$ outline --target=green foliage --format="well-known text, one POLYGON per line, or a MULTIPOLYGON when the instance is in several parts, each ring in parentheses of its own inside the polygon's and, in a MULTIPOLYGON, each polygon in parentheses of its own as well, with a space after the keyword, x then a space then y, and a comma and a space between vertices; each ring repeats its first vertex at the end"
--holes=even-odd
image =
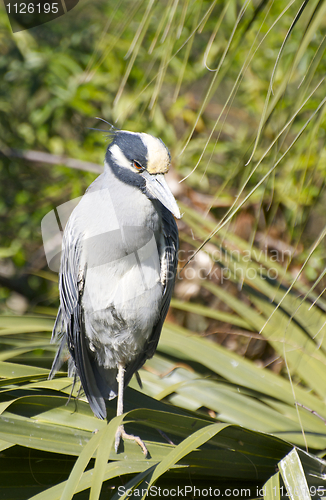
MULTIPOLYGON (((117 10, 108 2, 100 1, 93 5, 79 6, 57 22, 11 35, 3 13, 0 19, 2 32, 1 99, 3 103, 0 124, 1 148, 40 149, 102 164, 104 141, 100 134, 88 131, 87 127, 98 126, 93 119, 100 116, 127 129, 144 130, 160 136, 171 147, 175 165, 182 175, 188 175, 196 164, 196 170, 189 179, 191 185, 217 196, 223 190, 243 189, 244 196, 272 168, 263 185, 251 198, 250 204, 261 203, 281 209, 289 228, 299 237, 301 224, 305 222, 308 209, 317 202, 324 180, 324 160, 321 153, 325 138, 324 106, 315 112, 324 96, 323 87, 325 41, 322 32, 324 2, 311 1, 302 9, 294 2, 285 5, 281 2, 244 3, 240 11, 234 1, 223 4, 207 1, 178 3, 132 2, 125 0, 117 10), (274 164, 284 153, 309 117, 314 117, 305 134, 291 147, 278 168, 274 164)), ((41 219, 52 206, 82 193, 92 176, 62 169, 38 168, 14 158, 2 159, 2 187, 1 198, 10 209, 10 218, 4 218, 3 234, 7 235, 6 245, 16 238, 21 242, 32 241, 41 219)))
MULTIPOLYGON (((26 478, 26 485, 34 498, 71 498, 75 492, 91 489, 91 498, 99 498, 101 482, 105 480, 104 492, 116 475, 135 474, 125 488, 144 488, 156 483, 168 488, 175 480, 179 486, 188 484, 190 474, 194 483, 198 480, 224 488, 243 488, 244 483, 253 492, 263 487, 265 481, 273 474, 276 463, 281 460, 280 468, 286 490, 293 488, 293 478, 304 474, 299 456, 308 462, 306 473, 313 468, 317 473, 314 477, 306 475, 310 491, 323 486, 322 471, 325 463, 310 455, 304 455, 299 449, 290 472, 286 461, 293 455, 291 442, 318 450, 326 445, 325 425, 308 408, 326 418, 325 409, 320 399, 305 388, 292 384, 281 376, 259 367, 222 347, 168 322, 163 331, 158 353, 141 371, 144 395, 131 388, 126 391, 126 413, 124 417, 128 431, 142 435, 151 455, 146 460, 135 443, 125 442, 123 451, 116 454, 113 447, 114 434, 120 420, 115 417, 115 401, 108 403, 108 424, 95 418, 83 396, 76 404, 71 400, 67 406, 67 398, 71 390, 71 380, 62 375, 51 381, 46 380, 48 370, 7 361, 0 361, 1 390, 0 395, 0 441, 3 464, 22 454, 21 447, 34 449, 35 464, 26 478), (44 468, 42 484, 37 486, 33 480, 34 473, 41 474, 36 457, 44 461, 44 452, 48 453, 48 465, 53 464, 53 453, 59 453, 65 458, 64 466, 50 476, 51 482, 60 483, 41 493, 49 482, 44 468), (215 411, 221 423, 216 423, 206 414, 205 407, 215 411), (72 469, 71 455, 79 457, 72 469), (164 435, 168 436, 170 443, 165 442, 164 435), (173 361, 176 356, 182 363, 173 361)), ((1 359, 14 360, 24 352, 36 349, 53 350, 44 340, 44 336, 35 341, 36 332, 51 330, 52 321, 41 317, 12 318, 3 316, 1 320, 1 342, 6 345, 6 340, 17 336, 14 349, 9 349, 1 359), (18 348, 24 327, 25 349, 18 348)), ((3 472, 0 477, 3 491, 13 492, 15 483, 12 475, 3 472)), ((22 498, 19 488, 12 498, 22 498)))

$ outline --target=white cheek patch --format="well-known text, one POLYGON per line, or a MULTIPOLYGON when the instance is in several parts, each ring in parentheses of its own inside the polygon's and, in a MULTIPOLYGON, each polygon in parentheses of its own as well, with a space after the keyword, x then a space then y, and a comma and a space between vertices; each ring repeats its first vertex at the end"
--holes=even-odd
POLYGON ((114 144, 111 148, 110 146, 110 151, 112 155, 113 160, 120 166, 135 171, 132 167, 131 163, 124 154, 120 148, 117 144, 114 144))
POLYGON ((151 174, 165 173, 169 170, 170 162, 170 158, 167 150, 164 144, 158 139, 148 134, 142 133, 138 135, 140 135, 143 142, 148 151, 147 158, 148 161, 147 166, 147 171, 151 174))

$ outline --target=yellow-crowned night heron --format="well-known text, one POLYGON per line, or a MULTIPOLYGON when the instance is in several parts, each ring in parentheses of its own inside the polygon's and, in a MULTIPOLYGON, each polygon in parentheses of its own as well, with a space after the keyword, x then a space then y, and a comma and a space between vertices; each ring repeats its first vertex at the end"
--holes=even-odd
MULTIPOLYGON (((169 305, 174 284, 177 265, 178 232, 174 217, 181 218, 178 206, 164 179, 170 164, 170 153, 162 141, 148 134, 113 130, 105 159, 105 170, 90 186, 71 215, 64 231, 59 279, 60 305, 52 337, 53 341, 62 340, 48 378, 52 378, 60 366, 63 350, 67 346, 70 353, 69 374, 79 377, 86 396, 95 415, 102 420, 107 416, 105 400, 118 396, 117 415, 123 414, 123 390, 132 377, 155 352, 169 305)), ((135 440, 142 448, 146 456, 147 450, 140 438, 126 434, 121 425, 116 434, 115 446, 117 451, 121 437, 135 440)))

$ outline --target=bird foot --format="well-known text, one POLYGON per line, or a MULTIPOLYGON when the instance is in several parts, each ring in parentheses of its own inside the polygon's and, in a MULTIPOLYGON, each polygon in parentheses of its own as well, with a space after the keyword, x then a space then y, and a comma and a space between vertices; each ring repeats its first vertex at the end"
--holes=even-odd
POLYGON ((118 450, 121 438, 135 441, 141 448, 145 456, 146 457, 147 457, 148 451, 145 444, 144 443, 140 438, 139 436, 136 436, 129 434, 126 433, 123 425, 120 425, 117 430, 115 437, 115 452, 118 453, 118 450))

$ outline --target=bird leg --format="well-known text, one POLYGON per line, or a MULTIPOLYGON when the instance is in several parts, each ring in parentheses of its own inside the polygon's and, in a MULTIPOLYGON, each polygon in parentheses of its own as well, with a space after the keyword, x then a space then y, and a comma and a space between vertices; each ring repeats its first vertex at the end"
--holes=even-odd
MULTIPOLYGON (((141 448, 146 458, 148 451, 144 443, 139 436, 136 436, 126 433, 123 425, 120 425, 116 431, 115 440, 115 450, 117 454, 121 438, 130 440, 134 440, 141 448)), ((117 412, 117 416, 122 415, 123 413, 123 401, 124 379, 124 366, 119 363, 118 368, 117 380, 118 384, 118 393, 117 412)))

